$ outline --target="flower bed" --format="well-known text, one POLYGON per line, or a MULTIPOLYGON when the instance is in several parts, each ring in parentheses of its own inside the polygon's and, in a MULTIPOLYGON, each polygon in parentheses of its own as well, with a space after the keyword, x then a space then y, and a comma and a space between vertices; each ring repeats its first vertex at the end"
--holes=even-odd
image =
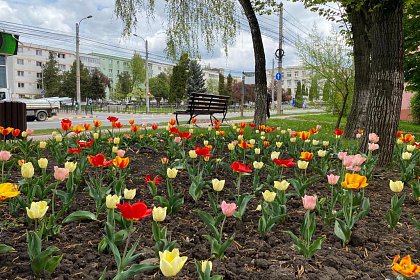
POLYGON ((318 127, 299 132, 268 127, 257 128, 250 124, 239 124, 235 127, 221 127, 216 123, 212 130, 176 127, 171 119, 166 132, 156 133, 157 126, 139 126, 130 121, 131 132, 123 135, 117 130, 123 126, 115 117, 109 117, 114 127, 111 131, 101 130, 101 123, 72 126, 70 121, 64 120, 60 132, 47 142, 32 142, 25 137, 21 140, 1 142, 2 182, 14 183, 0 185, 0 212, 2 216, 0 238, 0 265, 3 279, 30 278, 79 279, 162 279, 176 275, 180 279, 268 279, 376 279, 413 276, 420 271, 419 267, 393 257, 411 255, 413 263, 419 263, 420 185, 418 175, 419 146, 409 134, 398 135, 394 165, 386 169, 375 168, 379 137, 371 133, 368 155, 357 151, 358 141, 344 153, 339 138, 342 131, 324 132, 318 127), (335 133, 335 138, 326 143, 328 133, 335 133))

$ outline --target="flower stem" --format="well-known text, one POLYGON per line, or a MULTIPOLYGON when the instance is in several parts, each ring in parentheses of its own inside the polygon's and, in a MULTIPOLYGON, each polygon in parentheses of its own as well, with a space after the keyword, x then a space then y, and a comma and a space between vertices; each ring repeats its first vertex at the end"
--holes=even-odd
POLYGON ((220 237, 219 241, 221 244, 222 240, 222 236, 224 224, 226 219, 226 215, 224 215, 224 218, 222 222, 220 230, 220 234, 219 237, 220 237))

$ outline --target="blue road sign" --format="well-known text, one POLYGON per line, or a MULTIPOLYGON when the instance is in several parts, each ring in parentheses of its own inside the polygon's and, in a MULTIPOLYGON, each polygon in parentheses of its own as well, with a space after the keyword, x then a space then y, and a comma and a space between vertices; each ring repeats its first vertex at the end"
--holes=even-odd
POLYGON ((276 77, 275 75, 276 80, 281 80, 282 76, 281 73, 276 73, 276 77))

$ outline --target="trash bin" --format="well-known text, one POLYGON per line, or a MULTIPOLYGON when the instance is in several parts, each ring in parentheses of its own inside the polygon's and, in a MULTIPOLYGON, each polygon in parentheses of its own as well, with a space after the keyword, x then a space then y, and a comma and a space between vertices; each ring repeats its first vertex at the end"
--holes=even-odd
MULTIPOLYGON (((26 111, 26 104, 22 102, 4 101, 0 103, 0 126, 5 128, 10 127, 19 129, 24 132, 27 128, 26 111)), ((10 139, 13 137, 10 133, 5 139, 10 139)), ((0 139, 3 139, 4 135, 0 135, 0 139)))

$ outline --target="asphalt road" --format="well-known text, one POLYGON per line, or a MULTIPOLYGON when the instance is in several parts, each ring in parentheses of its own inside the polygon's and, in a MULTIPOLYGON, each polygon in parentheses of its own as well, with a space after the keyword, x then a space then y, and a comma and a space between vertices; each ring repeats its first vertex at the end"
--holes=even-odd
MULTIPOLYGON (((35 121, 27 123, 27 127, 35 130, 46 129, 53 129, 61 127, 61 118, 70 118, 75 124, 82 123, 92 123, 93 118, 94 119, 103 121, 103 125, 108 125, 107 117, 112 114, 100 112, 94 112, 93 115, 80 115, 80 116, 73 114, 60 114, 46 121, 42 122, 35 121)), ((130 119, 134 119, 136 124, 140 124, 144 123, 149 124, 167 122, 171 118, 176 116, 172 114, 134 114, 116 113, 111 115, 118 117, 120 122, 126 125, 130 119)), ((325 111, 319 109, 293 109, 293 110, 284 110, 285 115, 289 115, 305 113, 320 113, 325 111)), ((240 112, 232 113, 227 113, 227 119, 240 116, 240 112)), ((179 115, 178 117, 179 121, 187 121, 190 117, 187 115, 179 115)), ((244 116, 248 116, 252 119, 254 112, 250 111, 248 112, 244 112, 244 116)), ((197 116, 201 120, 209 120, 209 116, 197 116)), ((216 114, 215 117, 221 120, 222 116, 216 114)), ((271 114, 275 114, 274 110, 271 114)))

